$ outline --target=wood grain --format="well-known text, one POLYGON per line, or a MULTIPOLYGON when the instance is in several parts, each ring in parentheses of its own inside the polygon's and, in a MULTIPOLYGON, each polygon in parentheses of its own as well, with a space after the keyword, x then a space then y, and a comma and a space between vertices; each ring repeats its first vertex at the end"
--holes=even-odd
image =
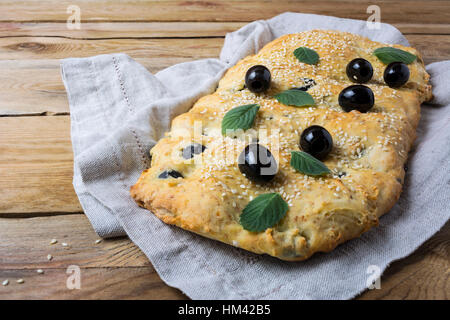
POLYGON ((95 233, 84 213, 52 216, 25 218, 0 218, 0 270, 17 269, 44 269, 67 268, 70 264, 75 264, 83 268, 152 267, 143 253, 127 238, 106 239, 97 245, 95 241, 100 238, 95 233), (58 239, 57 243, 53 245, 49 244, 52 239, 58 239), (50 262, 46 257, 49 253, 54 257, 50 262), (61 243, 67 243, 69 247, 63 247, 61 243))
MULTIPOLYGON (((222 1, 218 0, 198 1, 137 1, 133 0, 117 1, 103 1, 77 0, 75 4, 80 7, 82 21, 98 22, 109 21, 227 21, 250 21, 269 18, 286 11, 331 15, 344 18, 367 19, 369 15, 366 11, 368 6, 374 4, 374 1, 367 0, 339 1, 306 0, 301 2, 288 0, 270 1, 222 1)), ((450 23, 450 5, 448 1, 405 0, 401 1, 389 0, 375 1, 381 10, 383 22, 406 23, 415 22, 439 24, 450 23)), ((74 1, 59 1, 37 0, 20 1, 9 0, 0 2, 1 22, 9 22, 66 21, 70 15, 66 12, 68 5, 73 5, 74 1)))
MULTIPOLYGON (((124 52, 130 55, 146 67, 149 71, 154 73, 174 64, 202 58, 214 58, 219 56, 223 40, 219 38, 205 39, 129 39, 95 40, 78 40, 40 37, 36 38, 25 38, 17 37, 0 39, 0 57, 10 59, 0 60, 0 106, 0 115, 27 115, 65 113, 69 111, 64 87, 61 80, 58 58, 75 57, 83 57, 97 54, 117 52, 124 52)), ((426 63, 450 59, 450 35, 414 35, 406 35, 410 43, 422 52, 426 63)))
POLYGON ((116 52, 123 52, 128 54, 135 58, 147 58, 152 57, 161 61, 166 61, 173 64, 188 58, 193 59, 216 57, 220 51, 224 40, 220 38, 180 39, 126 39, 88 40, 77 40, 61 38, 33 37, 21 37, 17 38, 0 38, 0 60, 47 59, 61 59, 71 57, 88 57, 94 55, 116 52))
MULTIPOLYGON (((126 38, 130 39, 153 38, 188 38, 211 37, 223 37, 229 32, 233 32, 248 23, 246 22, 97 22, 99 23, 87 22, 83 23, 81 29, 76 29, 72 30, 68 29, 66 23, 51 22, 37 23, 26 23, 4 22, 0 24, 0 37, 60 37, 72 39, 88 39, 92 40, 105 39, 115 39, 126 38)), ((399 23, 392 24, 405 34, 450 34, 450 24, 399 23)))
MULTIPOLYGON (((0 24, 0 37, 33 37, 37 36, 54 37, 62 37, 74 39, 81 39, 142 38, 188 38, 211 37, 224 37, 226 33, 234 31, 245 25, 247 22, 100 22, 96 23, 88 22, 83 23, 81 29, 68 29, 66 23, 26 23, 4 22, 0 24)), ((429 26, 434 33, 445 32, 444 25, 435 24, 429 26)), ((408 30, 422 30, 422 28, 416 28, 412 25, 407 27, 408 30)))
POLYGON ((202 39, 122 39, 100 40, 78 40, 40 37, 36 38, 19 38, 0 38, 0 67, 2 71, 0 75, 0 115, 56 113, 68 112, 67 98, 60 74, 60 59, 71 57, 86 57, 94 55, 117 52, 123 52, 130 55, 154 73, 169 66, 179 63, 197 59, 218 57, 224 40, 220 38, 202 39))
POLYGON ((8 286, 0 286, 0 300, 27 299, 52 299, 56 300, 65 299, 113 299, 150 299, 154 300, 177 299, 188 299, 179 290, 170 287, 165 284, 151 267, 139 267, 135 268, 82 268, 80 271, 81 289, 67 289, 67 280, 70 275, 66 273, 67 268, 53 269, 46 269, 44 274, 37 274, 36 270, 13 269, 5 270, 0 270, 0 279, 9 279, 10 283, 8 286), (17 279, 22 279, 26 282, 22 284, 15 283, 17 279))
POLYGON ((59 117, 32 117, 26 118, 14 117, 0 118, 0 213, 39 212, 78 212, 82 210, 72 185, 73 167, 73 158, 70 137, 70 120, 66 115, 59 117))
MULTIPOLYGON (((224 40, 220 38, 180 39, 124 39, 92 40, 79 40, 49 37, 19 37, 15 38, 0 38, 0 60, 58 59, 73 57, 87 57, 95 55, 117 52, 124 52, 137 59, 142 58, 151 58, 158 62, 166 61, 166 65, 174 64, 187 59, 196 59, 218 57, 224 40)), ((425 62, 429 63, 450 57, 450 35, 414 35, 406 35, 411 44, 419 50, 425 58, 425 62)))
MULTIPOLYGON (((0 299, 26 298, 69 299, 120 299, 124 298, 167 299, 184 299, 185 297, 180 291, 166 286, 158 276, 146 258, 135 245, 126 238, 107 240, 95 245, 96 236, 86 217, 81 214, 21 219, 9 218, 0 218, 0 281, 7 279, 11 282, 7 287, 0 286, 0 299), (66 270, 69 265, 78 265, 81 269, 81 290, 68 290, 66 286, 67 275, 66 270), (48 243, 54 237, 60 241, 53 246, 48 243), (50 253, 54 255, 53 261, 48 261, 45 257, 50 253), (21 278, 25 280, 25 284, 18 284, 14 281, 21 278), (67 242, 71 247, 63 248, 60 242, 67 242), (44 270, 44 274, 37 274, 37 268, 44 270), (20 248, 16 245, 20 237, 20 248)), ((393 263, 381 278, 381 290, 366 290, 358 299, 450 299, 450 222, 443 229, 406 259, 393 263)))

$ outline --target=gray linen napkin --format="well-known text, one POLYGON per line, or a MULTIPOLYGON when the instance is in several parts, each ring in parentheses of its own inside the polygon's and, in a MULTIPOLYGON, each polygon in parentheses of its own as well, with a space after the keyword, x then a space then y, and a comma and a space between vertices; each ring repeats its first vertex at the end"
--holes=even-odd
POLYGON ((408 45, 407 41, 397 29, 382 23, 380 29, 368 29, 365 21, 360 21, 297 13, 286 13, 266 21, 256 21, 227 36, 219 59, 208 59, 179 64, 152 75, 143 67, 124 54, 113 54, 80 59, 64 59, 61 65, 63 79, 70 103, 72 138, 74 153, 74 186, 84 210, 99 236, 110 237, 127 234, 147 256, 163 280, 169 285, 180 289, 192 299, 349 299, 365 289, 371 272, 378 269, 382 272, 392 262, 408 255, 441 228, 450 217, 449 203, 450 199, 450 129, 450 61, 430 64, 427 69, 432 76, 434 98, 433 105, 424 105, 417 140, 408 165, 409 169, 401 198, 392 210, 381 219, 380 226, 326 254, 318 254, 306 262, 285 262, 266 256, 256 255, 191 233, 165 224, 144 209, 139 208, 129 196, 129 189, 137 180, 142 170, 149 166, 148 151, 169 128, 172 118, 187 111, 199 97, 213 92, 224 71, 246 55, 255 53, 268 42, 284 34, 313 29, 333 29, 357 33, 378 41, 408 45))

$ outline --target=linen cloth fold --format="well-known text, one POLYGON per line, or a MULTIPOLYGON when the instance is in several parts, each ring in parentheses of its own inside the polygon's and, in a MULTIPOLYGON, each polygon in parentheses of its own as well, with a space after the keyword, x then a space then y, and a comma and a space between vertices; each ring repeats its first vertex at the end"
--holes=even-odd
POLYGON ((227 35, 219 59, 206 59, 174 65, 153 75, 125 54, 112 54, 86 58, 72 58, 61 60, 61 70, 70 105, 71 132, 74 155, 74 186, 84 211, 98 234, 104 238, 126 235, 145 253, 163 280, 169 285, 180 289, 192 299, 349 299, 365 289, 373 265, 381 272, 392 262, 408 255, 441 228, 450 217, 450 129, 450 61, 434 63, 426 66, 432 80, 434 99, 431 104, 423 105, 417 140, 410 157, 403 193, 394 208, 380 219, 380 226, 326 254, 318 254, 305 262, 284 262, 271 257, 253 254, 191 233, 165 224, 146 210, 138 207, 129 195, 129 188, 136 182, 142 171, 150 166, 149 151, 170 127, 171 120, 176 116, 189 110, 198 98, 213 92, 224 72, 242 58, 255 53, 270 41, 284 34, 314 29, 331 29, 352 32, 380 42, 409 45, 404 36, 391 25, 381 24, 379 29, 369 29, 365 21, 361 21, 298 13, 285 13, 266 21, 255 21, 227 35))

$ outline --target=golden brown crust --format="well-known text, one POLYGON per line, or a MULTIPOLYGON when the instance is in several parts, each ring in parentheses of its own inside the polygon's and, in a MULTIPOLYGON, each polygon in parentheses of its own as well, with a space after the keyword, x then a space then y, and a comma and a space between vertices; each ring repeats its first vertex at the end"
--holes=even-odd
POLYGON ((411 75, 408 83, 400 89, 389 88, 383 81, 384 65, 372 54, 373 50, 384 45, 353 34, 335 31, 314 30, 280 37, 268 44, 256 55, 246 57, 228 71, 222 79, 215 93, 199 99, 190 111, 174 119, 171 130, 152 150, 152 167, 143 173, 136 185, 131 188, 131 194, 138 203, 151 211, 166 223, 257 253, 266 253, 284 260, 303 260, 320 251, 330 251, 342 242, 356 237, 378 224, 378 218, 389 210, 399 198, 404 176, 403 166, 415 137, 415 132, 419 121, 421 102, 431 99, 431 87, 428 83, 429 77, 418 52, 412 48, 394 45, 418 56, 417 60, 409 65, 411 75), (221 120, 226 112, 235 106, 257 102, 260 108, 253 128, 266 130, 268 137, 262 137, 260 132, 249 130, 245 134, 264 140, 267 145, 280 147, 275 156, 280 169, 273 181, 266 185, 258 185, 245 178, 238 169, 235 156, 225 158, 223 152, 233 149, 240 153, 248 142, 241 135, 234 139, 221 136, 221 120), (294 171, 289 164, 291 150, 298 150, 299 134, 307 127, 314 124, 325 127, 332 135, 334 143, 332 153, 323 161, 334 173, 325 177, 310 177, 294 171), (337 101, 340 91, 351 84, 345 73, 347 63, 358 56, 370 61, 374 69, 374 76, 367 85, 374 91, 376 105, 367 113, 343 112, 337 101), (239 216, 249 201, 258 195, 266 192, 279 192, 289 205, 289 210, 280 223, 264 232, 257 233, 244 230, 239 223, 239 216), (303 85, 303 78, 313 79, 317 84, 307 91, 314 97, 317 106, 305 108, 290 107, 278 103, 272 96, 278 92, 303 85), (248 67, 263 63, 272 73, 271 87, 267 93, 256 95, 244 88, 244 78, 248 67), (299 46, 313 48, 321 58, 316 66, 298 62, 292 53, 299 46), (202 156, 187 160, 181 158, 181 150, 193 141, 205 145, 206 149, 202 156), (158 174, 167 169, 177 170, 184 175, 183 179, 158 179, 158 174))

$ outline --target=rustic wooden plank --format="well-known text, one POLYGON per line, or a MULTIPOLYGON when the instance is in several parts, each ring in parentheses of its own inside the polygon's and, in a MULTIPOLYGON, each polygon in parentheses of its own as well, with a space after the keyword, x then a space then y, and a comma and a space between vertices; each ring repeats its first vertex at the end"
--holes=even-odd
POLYGON ((137 299, 150 299, 155 300, 178 299, 188 299, 180 291, 165 284, 155 272, 152 267, 122 268, 82 268, 80 271, 80 289, 67 289, 67 283, 68 277, 72 275, 66 273, 67 268, 55 269, 46 269, 44 274, 39 274, 34 270, 15 269, 5 270, 0 270, 0 280, 5 279, 9 279, 10 283, 8 286, 0 286, 0 300, 27 299, 54 299, 58 300, 63 299, 137 299), (25 282, 21 284, 16 283, 17 279, 23 279, 25 282))
POLYGON ((162 62, 175 63, 181 59, 191 58, 192 59, 208 58, 217 56, 221 49, 224 40, 220 38, 180 39, 118 39, 96 40, 77 40, 61 38, 33 37, 21 37, 17 38, 0 38, 0 60, 44 59, 60 59, 70 57, 86 57, 94 55, 116 52, 124 52, 136 58, 147 58, 151 57, 157 59, 162 62))
MULTIPOLYGON (((141 38, 171 38, 223 37, 229 32, 233 32, 248 23, 246 22, 112 22, 101 22, 97 23, 87 22, 83 23, 81 29, 76 29, 72 30, 68 29, 66 23, 53 23, 49 22, 37 23, 28 23, 4 22, 0 24, 0 37, 62 37, 74 39, 96 39, 141 38)), ((425 24, 419 23, 393 23, 403 34, 450 34, 450 24, 425 24)))
POLYGON ((405 35, 412 34, 450 34, 450 24, 434 24, 412 23, 391 23, 396 27, 405 35))
POLYGON ((26 218, 0 218, 0 270, 39 269, 46 269, 65 268, 71 264, 75 264, 83 268, 150 267, 150 263, 144 254, 127 238, 106 239, 97 244, 96 240, 100 239, 95 233, 87 218, 84 214, 70 214, 53 216, 26 218), (54 257, 50 262, 46 257, 49 253, 54 257), (56 244, 50 244, 52 239, 58 239, 56 244), (68 243, 67 247, 62 246, 62 243, 68 243))
MULTIPOLYGON (((6 218, 0 219, 0 282, 8 278, 11 284, 6 287, 0 286, 0 299, 25 298, 56 298, 60 299, 81 298, 88 299, 157 298, 174 299, 185 298, 180 291, 166 286, 158 276, 144 255, 127 239, 104 240, 98 244, 94 244, 97 237, 83 214, 71 215, 22 219, 6 218), (66 271, 69 265, 78 265, 81 269, 81 290, 67 290, 66 285, 67 276, 66 271), (54 255, 53 261, 48 261, 45 257, 50 253, 54 255), (54 245, 49 244, 52 237, 60 241, 54 245), (16 284, 16 279, 25 279, 25 284, 16 284), (64 241, 71 245, 67 249, 60 245, 64 241), (36 269, 43 269, 45 274, 37 274, 36 269)), ((380 290, 369 290, 360 295, 357 299, 448 299, 450 295, 449 263, 450 251, 450 222, 445 227, 410 256, 391 265, 382 277, 380 290)))
POLYGON ((73 158, 70 137, 70 120, 66 115, 59 117, 47 117, 40 119, 40 117, 20 118, 12 117, 0 118, 0 177, 0 213, 35 212, 78 212, 82 210, 72 186, 73 166, 73 158))
MULTIPOLYGON (((65 113, 69 111, 64 87, 61 81, 58 58, 73 56, 84 56, 122 51, 129 54, 153 73, 173 64, 203 58, 218 57, 224 39, 167 39, 139 40, 133 39, 99 40, 74 40, 55 38, 9 38, 0 40, 0 57, 8 59, 0 62, 0 115, 27 115, 47 113, 65 113)), ((426 63, 450 59, 450 35, 407 35, 408 40, 422 52, 426 63)))
MULTIPOLYGON (((331 15, 348 18, 365 19, 369 16, 366 11, 368 6, 374 4, 371 0, 323 1, 307 0, 300 2, 286 0, 272 1, 221 1, 217 0, 201 1, 136 1, 132 0, 120 1, 99 1, 79 0, 75 3, 80 7, 82 21, 223 21, 251 21, 259 19, 266 19, 287 11, 331 15)), ((396 1, 383 0, 375 2, 381 8, 382 20, 389 23, 409 23, 413 21, 420 21, 424 23, 450 23, 450 5, 448 1, 423 1, 412 0, 396 1)), ((71 1, 51 1, 47 0, 37 1, 33 0, 23 1, 8 0, 0 2, 1 21, 6 22, 66 21, 70 15, 67 11, 68 6, 75 4, 71 1)))
MULTIPOLYGON (((246 22, 101 22, 97 23, 87 22, 82 24, 82 28, 72 30, 68 29, 66 23, 28 23, 4 22, 0 24, 0 37, 63 37, 75 39, 100 39, 123 38, 167 38, 171 37, 182 38, 215 37, 223 37, 228 32, 233 32, 248 23, 246 22)), ((442 29, 441 25, 434 25, 431 30, 437 31, 442 29)), ((409 26, 408 30, 415 30, 414 26, 409 26)), ((423 28, 416 28, 421 30, 423 28)))

